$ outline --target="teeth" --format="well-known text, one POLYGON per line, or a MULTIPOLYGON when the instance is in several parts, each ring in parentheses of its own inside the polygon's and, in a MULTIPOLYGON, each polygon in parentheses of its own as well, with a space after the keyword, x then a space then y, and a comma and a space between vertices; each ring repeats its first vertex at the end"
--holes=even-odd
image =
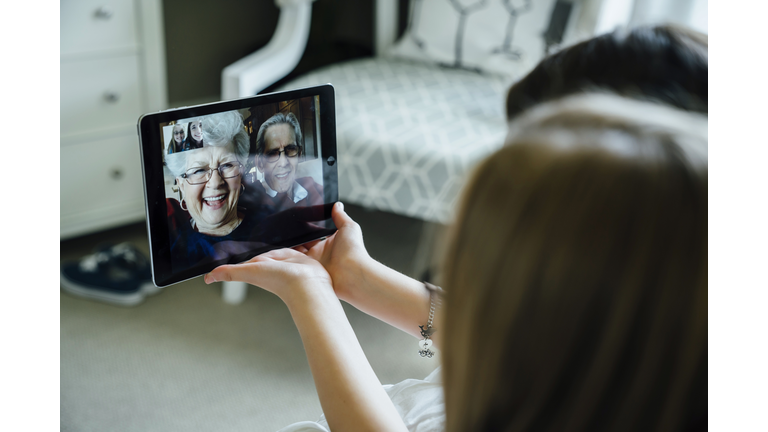
POLYGON ((207 201, 218 201, 224 199, 225 196, 223 195, 215 197, 209 197, 203 198, 207 201))

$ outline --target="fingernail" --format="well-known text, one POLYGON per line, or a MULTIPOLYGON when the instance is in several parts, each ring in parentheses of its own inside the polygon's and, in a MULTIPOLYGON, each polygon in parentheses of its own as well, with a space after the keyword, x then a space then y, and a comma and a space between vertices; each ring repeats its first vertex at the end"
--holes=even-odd
POLYGON ((338 201, 338 204, 341 211, 344 211, 344 204, 340 201, 338 201))
POLYGON ((204 279, 207 285, 208 284, 209 284, 217 281, 215 279, 210 273, 205 275, 204 279))

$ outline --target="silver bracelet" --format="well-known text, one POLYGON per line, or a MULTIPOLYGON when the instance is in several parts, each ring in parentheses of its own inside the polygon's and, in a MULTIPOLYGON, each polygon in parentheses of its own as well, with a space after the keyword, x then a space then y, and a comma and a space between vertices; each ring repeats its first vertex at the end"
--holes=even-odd
POLYGON ((430 291, 430 309, 426 327, 419 325, 421 335, 425 339, 418 342, 420 349, 418 352, 420 356, 430 358, 434 356, 434 352, 430 348, 434 342, 430 339, 436 330, 432 327, 435 311, 442 301, 440 295, 443 290, 439 287, 426 282, 424 282, 425 287, 430 291))

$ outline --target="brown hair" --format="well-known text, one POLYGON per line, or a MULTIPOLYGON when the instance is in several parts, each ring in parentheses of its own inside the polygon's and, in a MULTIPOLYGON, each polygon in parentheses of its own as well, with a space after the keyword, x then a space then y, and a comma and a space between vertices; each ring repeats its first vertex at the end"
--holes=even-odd
POLYGON ((444 264, 445 306, 443 360, 447 431, 638 431, 687 430, 701 422, 706 429, 707 389, 707 183, 706 116, 607 95, 583 95, 539 106, 512 124, 508 145, 480 164, 467 187, 444 264))
POLYGON ((526 76, 512 86, 508 93, 506 103, 507 118, 512 119, 533 105, 572 94, 599 90, 610 91, 624 96, 655 101, 686 110, 705 113, 708 109, 708 35, 680 26, 661 25, 640 27, 630 30, 619 30, 592 38, 564 49, 544 59, 526 76))

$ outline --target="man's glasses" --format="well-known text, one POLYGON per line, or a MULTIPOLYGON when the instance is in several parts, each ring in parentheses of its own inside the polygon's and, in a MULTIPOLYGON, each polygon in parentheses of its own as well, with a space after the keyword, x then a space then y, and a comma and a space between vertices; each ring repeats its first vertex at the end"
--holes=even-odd
POLYGON ((205 183, 211 179, 213 170, 217 170, 222 179, 226 179, 236 177, 240 174, 240 169, 242 165, 238 162, 229 162, 220 164, 217 168, 193 168, 185 172, 182 176, 189 184, 194 185, 205 183))
POLYGON ((299 155, 300 147, 295 144, 291 144, 284 147, 283 150, 275 149, 266 152, 262 155, 266 160, 268 162, 273 162, 277 161, 280 157, 280 153, 285 153, 286 156, 291 158, 299 155))

